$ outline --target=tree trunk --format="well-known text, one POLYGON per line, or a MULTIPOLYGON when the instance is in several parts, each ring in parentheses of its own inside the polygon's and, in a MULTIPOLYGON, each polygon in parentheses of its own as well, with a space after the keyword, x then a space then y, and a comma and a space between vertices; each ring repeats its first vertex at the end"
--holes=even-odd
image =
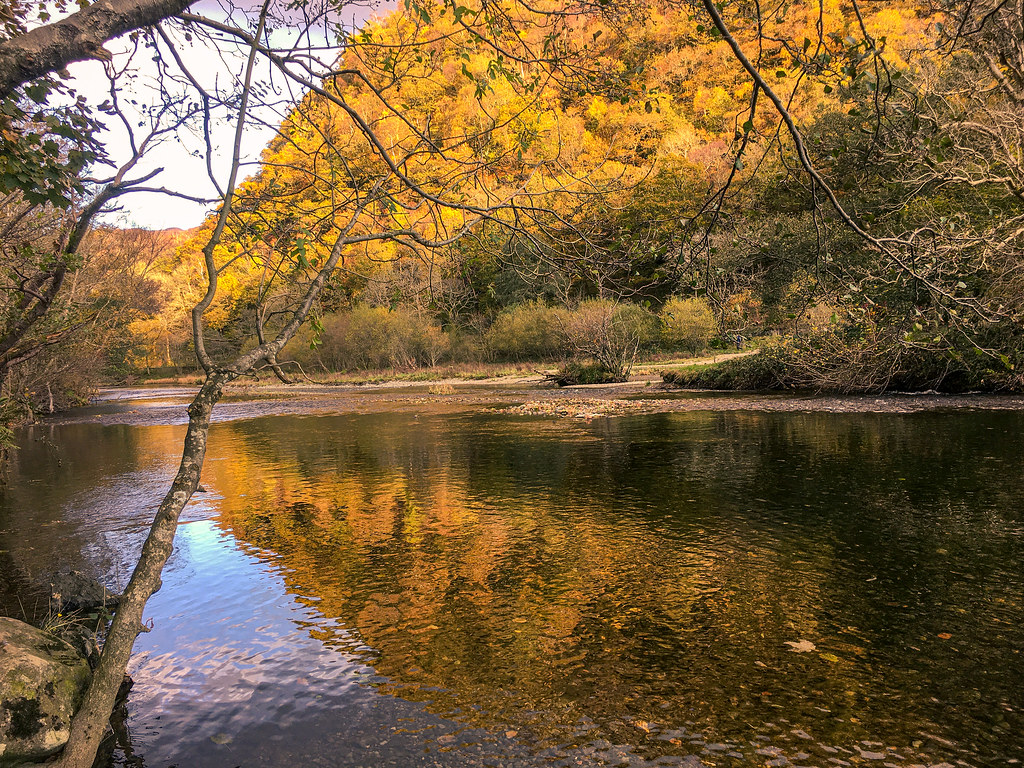
POLYGON ((146 602, 161 587, 161 572, 171 553, 179 515, 197 487, 205 456, 212 409, 219 399, 231 374, 216 372, 209 374, 188 409, 189 421, 181 462, 171 488, 160 505, 129 583, 121 599, 105 641, 100 661, 77 716, 73 720, 69 741, 55 764, 61 768, 91 768, 101 741, 106 732, 117 694, 137 636, 145 629, 142 620, 146 602))
POLYGON ((152 25, 163 19, 181 12, 196 0, 101 0, 61 20, 42 26, 0 42, 0 98, 5 98, 15 89, 27 82, 65 67, 70 63, 90 59, 108 59, 111 55, 102 47, 105 42, 129 31, 152 25))

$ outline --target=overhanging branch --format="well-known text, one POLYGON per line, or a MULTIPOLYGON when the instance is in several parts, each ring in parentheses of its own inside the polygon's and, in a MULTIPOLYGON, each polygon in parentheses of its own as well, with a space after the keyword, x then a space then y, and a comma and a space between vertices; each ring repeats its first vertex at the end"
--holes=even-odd
POLYGON ((109 60, 110 54, 103 47, 104 43, 130 31, 155 24, 162 19, 177 14, 192 4, 196 0, 100 0, 86 8, 58 21, 39 27, 0 43, 0 98, 5 98, 21 85, 62 68, 73 62, 91 59, 109 60))

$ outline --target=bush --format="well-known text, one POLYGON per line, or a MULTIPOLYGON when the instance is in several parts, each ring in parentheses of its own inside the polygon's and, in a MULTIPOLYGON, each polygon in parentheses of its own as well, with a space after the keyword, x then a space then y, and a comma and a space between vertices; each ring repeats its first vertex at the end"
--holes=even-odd
POLYGON ((733 358, 716 364, 665 372, 662 377, 665 382, 674 386, 704 389, 729 390, 761 390, 784 389, 789 387, 787 374, 788 354, 782 346, 769 344, 756 354, 744 357, 733 358))
POLYGON ((574 311, 567 313, 563 332, 568 349, 577 359, 590 358, 605 369, 616 380, 621 381, 626 379, 640 350, 652 346, 658 338, 658 323, 656 317, 644 308, 631 304, 619 304, 611 301, 593 299, 581 303, 574 311))
POLYGON ((672 297, 663 307, 660 316, 662 327, 662 347, 671 350, 683 349, 691 353, 706 349, 715 333, 717 325, 715 316, 706 299, 672 297))
POLYGON ((594 362, 585 363, 575 361, 565 364, 556 374, 550 375, 546 378, 560 386, 613 383, 621 380, 601 364, 594 362))
POLYGON ((16 366, 12 371, 8 380, 9 392, 18 394, 14 399, 26 408, 25 415, 30 416, 29 408, 36 413, 48 413, 86 404, 102 381, 104 364, 103 349, 99 349, 84 338, 66 340, 62 343, 46 348, 32 360, 31 365, 16 366))
POLYGON ((481 362, 489 359, 490 355, 484 340, 484 334, 478 327, 484 324, 482 317, 474 316, 467 322, 463 321, 460 325, 451 327, 446 333, 450 347, 449 360, 465 363, 470 362, 481 362))
POLYGON ((436 365, 449 353, 450 345, 448 337, 436 322, 425 313, 405 308, 390 309, 357 304, 352 310, 324 318, 319 355, 324 365, 332 370, 379 368, 413 368, 423 365, 436 365))
POLYGON ((565 320, 565 311, 547 306, 538 301, 514 306, 500 313, 487 331, 484 338, 487 349, 496 359, 517 361, 553 359, 563 353, 562 330, 565 320))
POLYGON ((963 351, 948 343, 931 349, 905 343, 898 329, 881 329, 877 326, 867 324, 831 330, 804 337, 786 337, 769 342, 755 355, 727 360, 720 364, 671 372, 662 375, 665 381, 676 386, 716 389, 796 389, 845 394, 933 390, 952 392, 1013 388, 1012 370, 1004 363, 1001 370, 993 360, 968 349, 963 351))

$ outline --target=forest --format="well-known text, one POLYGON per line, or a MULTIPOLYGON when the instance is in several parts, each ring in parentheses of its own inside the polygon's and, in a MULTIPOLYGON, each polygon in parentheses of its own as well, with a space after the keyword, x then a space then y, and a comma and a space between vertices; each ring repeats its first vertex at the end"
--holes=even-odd
MULTIPOLYGON (((618 6, 520 25, 518 57, 483 38, 465 46, 461 6, 409 6, 371 20, 346 40, 338 71, 292 105, 254 172, 240 183, 215 251, 230 262, 205 313, 205 345, 214 360, 226 360, 255 347, 330 253, 341 221, 354 233, 305 325, 278 358, 295 374, 503 361, 579 363, 595 380, 621 378, 639 355, 732 346, 734 338, 760 339, 761 355, 722 367, 679 373, 677 383, 732 388, 795 388, 830 391, 1018 389, 1020 384, 1021 104, 1020 20, 1003 4, 985 14, 920 3, 732 5, 735 49, 746 53, 754 78, 706 16, 687 4, 618 6), (429 188, 401 189, 390 180, 369 194, 386 163, 365 150, 362 119, 414 179, 429 179, 429 188)), ((1 240, 9 283, 4 292, 4 409, 10 420, 80 402, 98 383, 197 370, 189 311, 207 291, 202 250, 219 223, 216 213, 195 230, 146 231, 89 223, 56 291, 42 303, 35 289, 56 287, 54 245, 72 237, 95 190, 85 174, 103 155, 84 110, 45 107, 45 95, 43 107, 7 98, 1 240), (25 168, 47 154, 42 178, 25 168)), ((198 119, 196 106, 176 102, 177 120, 198 119)))

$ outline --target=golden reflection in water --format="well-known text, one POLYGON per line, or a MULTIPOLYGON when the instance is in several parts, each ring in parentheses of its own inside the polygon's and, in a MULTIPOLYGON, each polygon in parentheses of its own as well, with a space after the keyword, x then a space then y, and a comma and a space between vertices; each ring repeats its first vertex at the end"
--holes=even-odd
POLYGON ((831 572, 832 546, 810 528, 788 532, 765 547, 759 523, 705 498, 703 510, 684 510, 682 531, 644 517, 643 502, 623 510, 614 495, 588 492, 574 484, 586 463, 564 467, 558 483, 546 487, 525 483, 515 494, 515 469, 491 456, 472 456, 440 422, 419 426, 409 433, 387 429, 314 435, 300 423, 273 440, 250 424, 228 425, 212 444, 204 482, 219 495, 219 521, 239 539, 269 554, 283 569, 289 588, 328 619, 310 632, 323 642, 352 648, 347 630, 354 630, 369 649, 362 651, 395 691, 489 727, 528 728, 541 743, 566 743, 584 715, 598 723, 603 736, 636 741, 687 723, 733 737, 772 717, 775 700, 784 701, 794 722, 820 719, 816 706, 834 713, 830 736, 853 739, 860 733, 840 715, 858 709, 873 682, 864 673, 856 626, 824 643, 837 661, 796 657, 783 642, 809 639, 822 645, 820 584, 831 572), (729 527, 702 525, 716 511, 729 518, 729 527))
MULTIPOLYGON (((406 413, 262 418, 214 425, 203 483, 212 493, 196 496, 184 519, 212 518, 273 572, 302 606, 291 620, 319 642, 374 665, 387 690, 537 746, 606 741, 640 745, 646 754, 701 752, 692 735, 738 744, 747 766, 765 764, 754 745, 761 734, 797 745, 787 753, 799 764, 827 764, 829 743, 854 750, 869 742, 896 746, 907 764, 951 762, 998 766, 1019 755, 1024 611, 1020 415, 1012 414, 831 415, 827 414, 699 413, 571 422, 477 414, 406 413)), ((0 521, 0 549, 17 548, 16 570, 33 574, 55 559, 56 549, 130 559, 180 454, 181 427, 109 427, 87 424, 33 429, 15 462, 0 521)))

